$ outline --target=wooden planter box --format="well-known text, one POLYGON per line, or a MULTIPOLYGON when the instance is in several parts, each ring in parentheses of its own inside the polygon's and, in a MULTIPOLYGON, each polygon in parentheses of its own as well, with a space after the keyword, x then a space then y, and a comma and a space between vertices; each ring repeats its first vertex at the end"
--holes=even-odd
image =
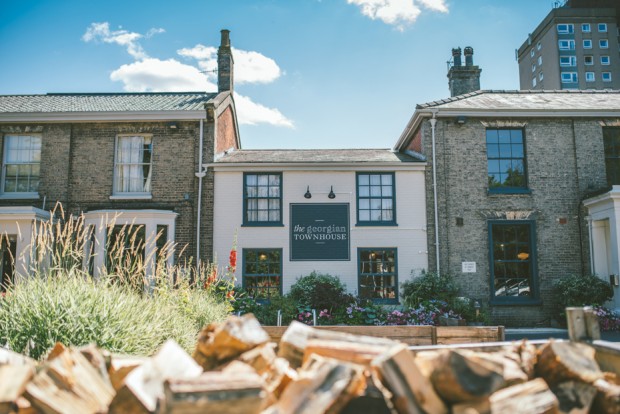
MULTIPOLYGON (((399 325, 395 326, 317 326, 313 328, 377 337, 381 337, 400 341, 409 345, 444 345, 451 344, 497 342, 505 340, 504 327, 500 326, 471 327, 465 326, 408 326, 399 325)), ((272 341, 279 342, 287 326, 262 326, 270 336, 272 341)))

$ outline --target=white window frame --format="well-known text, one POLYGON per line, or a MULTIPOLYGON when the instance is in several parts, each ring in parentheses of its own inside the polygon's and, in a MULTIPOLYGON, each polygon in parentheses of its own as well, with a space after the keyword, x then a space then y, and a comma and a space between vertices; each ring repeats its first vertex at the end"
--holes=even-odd
POLYGON ((610 56, 604 55, 599 57, 601 58, 600 59, 601 65, 608 66, 606 65, 610 65, 610 56))
POLYGON ((593 72, 585 72, 585 81, 588 82, 595 82, 595 73, 593 72))
MULTIPOLYGON (((95 232, 94 237, 94 246, 85 246, 86 252, 92 252, 94 272, 95 277, 102 275, 106 267, 106 240, 109 228, 116 225, 125 226, 145 226, 145 268, 147 277, 153 275, 155 271, 157 226, 167 226, 167 241, 169 248, 174 248, 175 240, 177 213, 167 210, 156 210, 149 209, 145 210, 100 210, 84 213, 84 228, 93 228, 95 232)), ((167 254, 167 265, 174 266, 174 254, 167 254)), ((83 265, 88 271, 88 264, 90 259, 90 253, 86 253, 83 265)))
POLYGON ((608 30, 607 24, 605 23, 599 23, 597 24, 598 32, 601 33, 606 33, 608 30))
MULTIPOLYGON (((39 169, 39 184, 41 177, 41 170, 40 172, 41 160, 42 136, 38 134, 6 134, 3 138, 3 146, 2 167, 0 187, 0 198, 31 199, 35 199, 39 197, 38 191, 6 191, 5 185, 6 183, 7 168, 9 165, 13 166, 17 166, 18 170, 20 165, 27 165, 31 166, 38 165, 39 169), (30 156, 28 160, 9 160, 8 157, 10 152, 8 148, 9 142, 15 139, 25 138, 26 137, 39 139, 38 148, 38 153, 36 147, 22 148, 20 147, 15 150, 20 151, 26 151, 33 152, 30 156)), ((31 172, 28 176, 29 180, 33 176, 31 172)), ((17 176, 19 178, 19 172, 17 176)))
POLYGON ((574 24, 569 24, 566 23, 562 24, 557 24, 557 33, 560 34, 570 34, 574 33, 574 24))
POLYGON ((535 75, 532 79, 532 86, 533 88, 536 87, 537 83, 537 79, 535 75))
POLYGON ((592 40, 590 39, 584 39, 583 42, 583 49, 592 49, 592 40))
POLYGON ((612 77, 611 72, 602 72, 601 77, 603 82, 610 82, 612 81, 612 77))
POLYGON ((578 81, 578 76, 577 72, 562 72, 561 75, 561 83, 577 83, 578 81), (564 75, 566 75, 570 76, 570 79, 565 79, 568 77, 564 75))
POLYGON ((571 39, 563 39, 558 41, 558 44, 559 50, 575 50, 575 41, 571 39))
POLYGON ((563 67, 575 67, 577 63, 576 60, 576 56, 572 55, 568 55, 570 56, 560 56, 560 66, 563 67))
POLYGON ((593 55, 585 55, 584 58, 584 65, 589 66, 594 65, 594 62, 593 55))
POLYGON ((602 49, 608 49, 609 47, 609 43, 608 39, 600 39, 599 42, 599 48, 602 49))
POLYGON ((591 33, 591 27, 590 23, 584 23, 582 24, 581 25, 581 29, 583 33, 591 33))
MULTIPOLYGON (((153 159, 153 138, 152 134, 120 134, 116 136, 114 159, 113 192, 109 199, 152 199, 152 191, 153 159), (144 140, 150 140, 151 149, 150 160, 148 163, 136 161, 125 162, 123 163, 119 162, 119 146, 123 140, 131 138, 141 138, 144 140), (130 171, 134 169, 138 172, 146 165, 149 166, 148 176, 143 187, 143 191, 124 190, 118 187, 125 187, 126 184, 120 185, 119 170, 124 166, 130 168, 130 171)), ((130 180, 132 172, 130 172, 130 180)))

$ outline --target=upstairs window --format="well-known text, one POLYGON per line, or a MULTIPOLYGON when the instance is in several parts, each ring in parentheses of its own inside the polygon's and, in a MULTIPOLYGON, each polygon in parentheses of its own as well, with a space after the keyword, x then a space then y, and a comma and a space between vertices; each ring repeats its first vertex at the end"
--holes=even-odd
POLYGON ((496 193, 512 193, 527 192, 526 172, 523 130, 519 129, 487 129, 486 134, 488 169, 488 180, 489 192, 496 193))
POLYGON ((537 41, 537 50, 538 50, 540 51, 542 47, 540 40, 538 43, 537 41))
POLYGON ((578 76, 577 72, 562 72, 561 75, 561 82, 564 83, 577 83, 578 81, 578 76))
POLYGON ((152 153, 153 149, 151 136, 118 136, 116 144, 115 164, 114 171, 114 193, 125 195, 148 195, 151 191, 152 165, 152 153))
POLYGON ((609 186, 620 185, 620 127, 605 127, 603 130, 603 135, 605 156, 605 160, 607 183, 609 186))
POLYGON ((575 50, 575 41, 573 40, 559 40, 559 49, 562 50, 575 50))
POLYGON ((588 82, 595 82, 595 73, 593 72, 585 72, 585 81, 588 82))
POLYGON ((558 34, 570 34, 574 33, 574 25, 572 24, 558 24, 557 26, 557 30, 558 34))
POLYGON ((535 56, 535 51, 533 47, 530 52, 531 59, 532 58, 535 56))
POLYGON ((583 33, 590 33, 591 31, 591 27, 590 23, 585 23, 581 25, 581 29, 583 33))
POLYGON ((576 56, 560 56, 560 66, 567 67, 572 67, 576 66, 576 56))
POLYGON ((583 42, 583 48, 586 49, 592 49, 592 40, 590 39, 584 39, 583 42))
POLYGON ((357 173, 357 213, 358 225, 396 225, 395 210, 395 180, 394 173, 357 173))
POLYGON ((612 81, 612 77, 611 72, 602 72, 601 76, 603 81, 606 82, 610 82, 612 81))
POLYGON ((599 23, 598 26, 598 32, 605 33, 607 32, 607 24, 605 23, 599 23))
POLYGON ((602 56, 600 57, 601 61, 601 65, 610 65, 610 57, 608 56, 602 56))
POLYGON ((584 64, 589 66, 594 64, 594 60, 592 55, 587 55, 585 56, 584 57, 584 64))
POLYGON ((535 76, 533 79, 532 77, 532 87, 536 87, 537 83, 537 80, 535 76))
POLYGON ((4 145, 2 169, 2 194, 37 195, 39 187, 40 177, 41 145, 41 137, 28 135, 4 135, 4 145))
POLYGON ((604 49, 608 49, 609 45, 609 43, 607 39, 600 39, 599 42, 599 48, 604 49))
POLYGON ((265 226, 282 225, 282 173, 246 173, 244 176, 244 225, 265 226))

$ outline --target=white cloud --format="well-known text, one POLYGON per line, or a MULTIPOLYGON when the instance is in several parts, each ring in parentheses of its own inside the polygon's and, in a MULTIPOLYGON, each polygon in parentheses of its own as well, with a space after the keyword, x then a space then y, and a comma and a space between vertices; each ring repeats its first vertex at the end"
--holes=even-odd
MULTIPOLYGON (((146 59, 148 56, 139 43, 138 40, 145 37, 141 34, 120 29, 122 30, 111 31, 108 22, 104 22, 100 23, 91 23, 82 37, 82 40, 86 42, 97 41, 101 41, 105 43, 117 44, 126 48, 128 53, 135 59, 146 59)), ((146 38, 149 38, 156 34, 165 32, 165 30, 160 28, 152 28, 147 33, 146 38)))
MULTIPOLYGON (((193 66, 184 64, 173 59, 163 60, 148 58, 134 63, 123 65, 112 73, 110 77, 113 81, 123 82, 123 89, 130 92, 181 91, 217 91, 217 86, 208 80, 206 76, 193 66)), ((293 122, 287 118, 276 108, 270 108, 254 102, 248 97, 234 93, 239 123, 248 125, 265 124, 293 128, 293 122)))
MULTIPOLYGON (((272 59, 260 53, 252 51, 248 51, 232 48, 233 56, 235 63, 235 68, 234 79, 236 84, 253 83, 271 83, 280 77, 282 72, 276 62, 272 59)), ((217 67, 217 49, 214 47, 210 47, 199 44, 191 48, 184 48, 177 51, 180 56, 196 59, 200 68, 210 77, 217 77, 214 71, 217 67)))
POLYGON ((360 7, 362 14, 374 20, 378 19, 387 24, 395 26, 398 30, 403 31, 406 26, 413 24, 421 13, 420 6, 435 11, 447 13, 448 9, 446 5, 446 0, 347 0, 347 3, 356 5, 360 7))
POLYGON ((287 118, 276 108, 270 108, 254 102, 249 98, 235 93, 234 97, 239 121, 241 124, 254 125, 261 123, 267 123, 276 126, 281 126, 290 128, 294 128, 293 122, 287 118))
POLYGON ((123 82, 123 89, 130 92, 167 91, 213 91, 217 90, 217 86, 209 81, 196 67, 181 63, 173 59, 163 60, 152 58, 147 59, 124 65, 112 72, 110 76, 111 80, 123 82))

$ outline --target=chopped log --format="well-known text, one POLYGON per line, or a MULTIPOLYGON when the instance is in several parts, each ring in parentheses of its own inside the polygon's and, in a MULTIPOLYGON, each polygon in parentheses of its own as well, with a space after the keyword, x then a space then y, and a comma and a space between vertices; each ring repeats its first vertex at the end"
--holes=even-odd
POLYGON ((537 350, 535 346, 526 340, 525 339, 520 342, 515 344, 512 350, 512 352, 516 353, 519 357, 519 364, 524 373, 525 372, 529 379, 533 379, 535 375, 535 368, 537 361, 537 350))
POLYGON ((592 347, 582 343, 568 342, 560 342, 551 340, 540 349, 536 370, 537 375, 545 379, 551 387, 563 381, 575 380, 587 383, 592 383, 603 376, 595 359, 595 351, 592 347))
POLYGON ((585 414, 589 413, 595 396, 597 392, 595 387, 592 385, 574 381, 568 381, 559 384, 552 388, 552 391, 558 399, 560 412, 563 414, 585 414))
POLYGON ((420 371, 420 373, 430 380, 432 373, 439 365, 443 363, 443 352, 438 350, 436 351, 422 351, 415 354, 415 360, 416 364, 420 371))
POLYGON ((19 397, 16 402, 16 414, 38 414, 37 410, 33 407, 32 406, 28 400, 23 397, 19 397))
POLYGON ((108 372, 111 383, 116 392, 122 387, 125 378, 131 371, 144 363, 149 358, 142 357, 119 355, 115 355, 111 357, 109 365, 108 372))
POLYGON ((64 349, 52 359, 46 362, 42 369, 26 387, 25 396, 36 409, 49 413, 81 412, 86 413, 106 412, 114 395, 114 391, 108 379, 101 376, 100 372, 76 349, 64 349))
POLYGON ((276 344, 270 342, 259 346, 244 353, 239 356, 238 360, 247 364, 254 368, 257 373, 262 374, 269 369, 276 357, 275 348, 276 344))
POLYGON ((489 397, 492 414, 506 413, 517 414, 559 414, 559 402, 546 383, 543 379, 538 378, 531 381, 513 386, 498 391, 489 397))
POLYGON ((299 322, 293 321, 283 335, 280 342, 279 347, 278 356, 286 359, 290 362, 292 367, 297 368, 301 366, 308 341, 311 339, 334 340, 344 342, 370 345, 373 346, 382 346, 391 347, 400 342, 382 338, 359 335, 356 335, 329 330, 315 329, 299 322))
POLYGON ((219 366, 258 346, 269 342, 269 336, 262 328, 259 321, 251 314, 247 314, 240 317, 232 316, 222 323, 214 323, 209 325, 200 332, 196 348, 193 357, 205 371, 214 369, 219 366))
POLYGON ((484 399, 463 403, 453 405, 451 409, 451 414, 491 414, 491 409, 490 402, 488 398, 484 398, 484 399))
POLYGON ((95 344, 91 344, 80 348, 77 350, 84 356, 106 381, 111 384, 111 381, 108 370, 108 366, 110 362, 111 356, 109 352, 98 348, 95 344))
POLYGON ((337 413, 355 397, 363 394, 366 384, 363 373, 364 369, 361 366, 315 355, 303 365, 298 378, 286 387, 278 402, 265 410, 264 414, 304 414, 327 413, 337 413))
POLYGON ((406 345, 402 344, 393 347, 383 354, 374 359, 372 363, 373 373, 377 378, 392 394, 391 399, 396 410, 400 413, 435 413, 439 414, 448 412, 447 408, 436 393, 428 378, 423 375, 417 365, 413 356, 406 345))
POLYGON ((16 411, 18 400, 24 392, 27 384, 34 375, 34 368, 28 365, 0 365, 0 413, 6 413, 16 411))
POLYGON ((12 365, 24 365, 35 366, 37 362, 33 359, 20 354, 9 350, 2 347, 0 347, 0 366, 9 364, 12 365))
POLYGON ((46 360, 49 361, 55 358, 64 352, 67 348, 62 343, 58 342, 56 342, 53 348, 49 351, 47 355, 46 360))
POLYGON ((387 351, 389 347, 382 345, 361 344, 336 340, 316 339, 309 339, 305 347, 303 361, 307 361, 314 354, 343 361, 369 366, 374 359, 387 351))
POLYGON ((520 363, 519 365, 520 356, 509 350, 504 352, 476 353, 479 357, 488 359, 496 363, 503 365, 503 375, 505 382, 505 386, 510 386, 529 381, 528 375, 521 369, 520 363))
POLYGON ((109 412, 130 414, 137 413, 146 413, 155 411, 158 399, 162 397, 164 392, 163 385, 164 381, 169 378, 176 378, 181 379, 198 377, 202 372, 202 368, 177 344, 172 340, 168 340, 152 358, 147 360, 141 365, 133 370, 126 376, 123 384, 110 404, 109 412))
POLYGON ((431 380, 436 391, 445 401, 454 404, 483 399, 507 384, 503 375, 504 371, 504 364, 483 356, 476 352, 464 350, 443 350, 442 363, 432 373, 431 380))
POLYGON ((593 384, 597 391, 592 407, 592 412, 599 414, 620 414, 620 385, 613 384, 604 379, 599 379, 593 383, 593 384))
POLYGON ((164 382, 164 398, 161 412, 168 414, 200 414, 206 412, 212 414, 259 414, 265 407, 267 393, 265 389, 263 380, 255 373, 239 372, 234 373, 226 372, 207 372, 198 377, 187 379, 169 379, 164 382))
POLYGON ((277 357, 273 362, 269 370, 264 375, 268 391, 277 398, 279 398, 285 388, 293 381, 297 380, 298 376, 297 371, 291 368, 287 359, 277 357))
POLYGON ((371 379, 368 383, 363 395, 355 397, 343 408, 340 414, 357 414, 362 413, 385 414, 397 414, 391 403, 384 398, 384 392, 377 387, 371 379))

